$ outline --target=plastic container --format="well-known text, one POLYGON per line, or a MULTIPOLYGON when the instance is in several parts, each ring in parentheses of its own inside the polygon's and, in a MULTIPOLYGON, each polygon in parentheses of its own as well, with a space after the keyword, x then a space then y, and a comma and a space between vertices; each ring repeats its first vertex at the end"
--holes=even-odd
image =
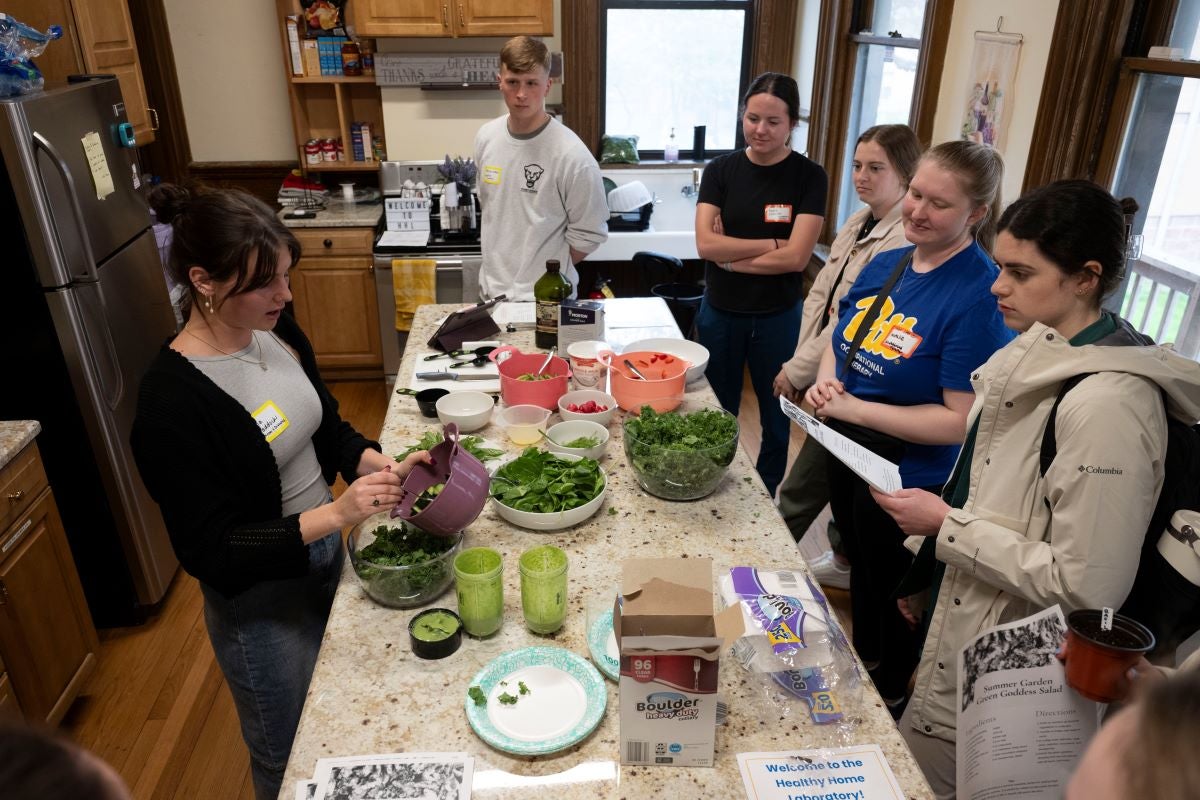
POLYGON ((664 364, 655 359, 658 353, 647 351, 634 351, 615 356, 602 357, 609 369, 610 391, 620 407, 627 411, 638 412, 643 405, 649 405, 660 413, 670 411, 678 407, 683 399, 686 388, 687 371, 692 363, 676 356, 672 362, 664 364), (645 380, 636 377, 625 363, 627 359, 645 375, 645 380))
POLYGON ((487 470, 480 461, 460 446, 457 425, 449 424, 444 427, 444 441, 430 449, 431 464, 417 462, 403 482, 404 498, 391 510, 391 516, 400 518, 423 530, 436 535, 452 535, 464 529, 476 519, 486 503, 490 486, 487 470), (416 510, 414 505, 422 492, 440 483, 444 485, 441 491, 423 510, 416 510))
POLYGON ((533 445, 539 442, 545 434, 545 425, 550 415, 550 411, 540 406, 530 405, 516 405, 505 408, 499 412, 499 420, 508 437, 513 444, 523 447, 533 445))
POLYGON ((525 354, 510 346, 497 347, 488 357, 497 364, 500 377, 501 397, 507 406, 535 405, 552 411, 557 408, 557 402, 568 390, 570 371, 567 361, 559 356, 552 357, 545 371, 551 379, 519 381, 521 375, 536 373, 547 356, 541 353, 525 354))
POLYGON ((1067 618, 1068 628, 1065 673, 1067 684, 1084 697, 1098 702, 1107 703, 1123 699, 1131 689, 1125 673, 1145 654, 1155 647, 1155 637, 1149 629, 1134 619, 1113 613, 1112 630, 1101 631, 1102 611, 1097 609, 1079 609, 1071 612, 1067 618))
POLYGON ((609 430, 603 425, 589 420, 569 420, 552 425, 546 433, 546 448, 552 452, 576 455, 597 460, 603 456, 610 437, 609 430), (597 444, 586 447, 570 447, 565 444, 582 438, 594 438, 597 444))
POLYGON ((575 420, 583 420, 592 421, 605 426, 609 425, 614 417, 618 407, 615 398, 602 391, 590 389, 583 389, 569 392, 561 397, 558 402, 558 411, 560 416, 564 421, 575 420), (589 413, 570 410, 571 405, 582 406, 590 400, 598 406, 604 406, 606 410, 589 413))
POLYGON ((443 424, 456 424, 461 432, 466 433, 478 430, 487 424, 493 412, 495 401, 493 396, 485 393, 473 391, 462 391, 447 394, 436 401, 436 414, 443 424))
POLYGON ((410 644, 414 654, 423 659, 439 659, 449 656, 458 650, 462 640, 463 624, 461 618, 451 610, 442 608, 433 608, 421 612, 413 617, 409 625, 410 644))

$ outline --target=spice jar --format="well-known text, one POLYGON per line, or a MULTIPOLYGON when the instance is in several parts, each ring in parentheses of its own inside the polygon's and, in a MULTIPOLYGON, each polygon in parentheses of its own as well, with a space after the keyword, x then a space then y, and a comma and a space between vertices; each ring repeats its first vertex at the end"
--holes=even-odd
POLYGON ((371 46, 368 42, 364 42, 359 45, 361 68, 363 76, 372 76, 375 74, 374 61, 374 55, 371 46))
POLYGON ((357 43, 350 41, 343 44, 341 48, 342 71, 345 76, 361 76, 363 73, 361 61, 359 47, 357 43))

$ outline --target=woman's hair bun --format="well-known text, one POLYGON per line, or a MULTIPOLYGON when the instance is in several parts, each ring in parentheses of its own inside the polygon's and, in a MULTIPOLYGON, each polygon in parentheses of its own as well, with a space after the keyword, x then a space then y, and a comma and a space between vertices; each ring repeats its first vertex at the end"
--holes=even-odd
POLYGON ((176 184, 164 183, 153 188, 148 197, 148 203, 155 212, 158 222, 165 224, 171 224, 178 215, 184 212, 194 196, 192 190, 187 187, 176 184))
POLYGON ((1121 211, 1125 215, 1133 215, 1138 211, 1140 207, 1137 201, 1132 197, 1124 197, 1118 201, 1121 211))

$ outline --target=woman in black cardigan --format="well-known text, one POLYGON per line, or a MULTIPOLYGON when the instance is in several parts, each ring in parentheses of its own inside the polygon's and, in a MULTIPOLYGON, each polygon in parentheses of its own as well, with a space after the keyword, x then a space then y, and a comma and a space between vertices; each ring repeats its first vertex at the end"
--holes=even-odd
POLYGON ((209 638, 233 695, 250 755, 256 794, 261 798, 277 796, 342 565, 340 530, 400 501, 402 477, 429 454, 422 451, 398 464, 339 417, 337 405, 320 378, 309 341, 283 309, 291 298, 287 273, 301 255, 298 241, 265 204, 246 193, 162 186, 151 196, 160 220, 173 224, 174 235, 168 268, 176 281, 188 288, 186 322, 178 335, 164 345, 143 379, 131 439, 136 462, 150 494, 160 506, 179 562, 201 583, 209 638), (328 487, 340 473, 350 486, 334 501, 328 487))

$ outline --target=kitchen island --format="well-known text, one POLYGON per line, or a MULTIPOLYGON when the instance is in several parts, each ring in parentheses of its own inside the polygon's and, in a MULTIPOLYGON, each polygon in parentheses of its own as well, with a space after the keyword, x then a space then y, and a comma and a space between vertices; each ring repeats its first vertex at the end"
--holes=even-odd
MULTIPOLYGON (((813 725, 799 702, 782 709, 768 701, 764 680, 743 670, 731 657, 721 659, 720 694, 729 704, 728 722, 717 727, 714 768, 621 766, 617 685, 606 679, 607 707, 598 728, 578 745, 548 756, 514 756, 491 748, 474 734, 464 714, 464 700, 474 675, 504 652, 535 645, 560 646, 587 658, 585 606, 610 603, 619 585, 622 560, 632 557, 711 557, 715 574, 739 564, 771 569, 807 569, 747 455, 741 448, 717 491, 694 502, 670 502, 642 492, 624 458, 619 417, 610 427, 612 438, 601 464, 609 476, 605 507, 584 523, 562 531, 537 533, 510 526, 489 505, 467 530, 463 545, 496 548, 504 558, 505 614, 502 630, 485 641, 467 639, 455 654, 438 662, 419 659, 409 649, 407 625, 420 609, 394 610, 377 605, 364 594, 347 559, 287 770, 281 798, 292 800, 296 781, 312 777, 317 758, 396 752, 465 752, 474 757, 473 798, 724 798, 745 796, 737 760, 738 752, 792 750, 871 743, 880 745, 907 798, 931 798, 930 790, 876 692, 865 679, 861 691, 841 698, 850 724, 837 729, 813 725), (541 637, 528 631, 522 618, 517 559, 527 548, 548 543, 561 547, 570 557, 568 621, 556 634, 541 637)), ((618 345, 674 327, 664 302, 657 298, 609 301, 610 343, 618 345)), ((380 439, 385 453, 399 453, 438 422, 420 416, 413 399, 393 394, 380 439)), ((425 306, 417 311, 410 342, 424 342, 452 306, 425 306)), ((500 335, 501 341, 532 352, 532 330, 500 335)), ((491 423, 478 434, 508 450, 518 452, 491 423)), ((705 381, 689 385, 689 397, 716 402, 705 381)), ((420 347, 408 348, 398 375, 411 376, 420 347)), ((457 607, 452 589, 431 606, 457 607)), ((389 520, 381 513, 362 524, 367 529, 389 520)))

